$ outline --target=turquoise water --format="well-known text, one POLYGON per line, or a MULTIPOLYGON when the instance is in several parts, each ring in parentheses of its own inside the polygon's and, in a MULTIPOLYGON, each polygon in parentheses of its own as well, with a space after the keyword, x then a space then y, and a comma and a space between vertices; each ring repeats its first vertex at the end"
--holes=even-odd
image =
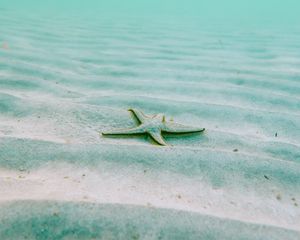
MULTIPOLYGON (((24 11, 31 15, 35 10, 46 12, 55 11, 67 14, 73 11, 80 12, 81 15, 86 15, 92 13, 96 14, 117 15, 121 14, 134 16, 149 15, 150 17, 171 15, 177 17, 179 21, 181 16, 191 16, 208 20, 217 20, 221 19, 228 20, 233 19, 238 22, 247 19, 251 22, 262 19, 278 23, 290 21, 290 24, 295 24, 295 20, 299 20, 299 1, 293 0, 288 0, 284 2, 277 0, 267 0, 262 2, 257 0, 252 1, 242 0, 229 0, 225 2, 217 0, 207 1, 203 1, 188 0, 184 2, 177 0, 167 0, 163 1, 155 0, 151 1, 145 0, 130 0, 125 2, 117 0, 105 1, 90 0, 83 2, 79 0, 45 1, 29 0, 25 2, 16 0, 2 0, 1 7, 20 11, 24 11)), ((260 23, 265 26, 265 21, 260 23)), ((207 21, 207 24, 211 23, 207 21)))
POLYGON ((298 239, 300 226, 300 31, 300 1, 279 1, 170 1, 4 1, 0 2, 0 239, 261 239, 298 239), (164 113, 170 119, 193 126, 206 127, 204 135, 164 136, 170 147, 157 147, 147 136, 114 138, 103 138, 99 133, 111 129, 137 126, 127 109, 132 107, 142 109, 146 114, 164 113))

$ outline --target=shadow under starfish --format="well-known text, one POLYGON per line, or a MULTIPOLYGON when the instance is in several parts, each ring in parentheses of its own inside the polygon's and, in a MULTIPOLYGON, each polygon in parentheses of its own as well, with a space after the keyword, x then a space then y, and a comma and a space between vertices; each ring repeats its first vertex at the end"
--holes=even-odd
POLYGON ((102 132, 102 135, 130 135, 145 134, 149 134, 154 141, 161 145, 166 146, 167 144, 163 138, 162 133, 180 134, 195 133, 203 132, 206 128, 198 128, 187 126, 177 123, 166 120, 165 115, 161 114, 158 114, 150 116, 146 115, 140 111, 136 109, 129 109, 134 115, 137 119, 140 125, 136 127, 128 129, 124 129, 114 130, 110 132, 102 132))

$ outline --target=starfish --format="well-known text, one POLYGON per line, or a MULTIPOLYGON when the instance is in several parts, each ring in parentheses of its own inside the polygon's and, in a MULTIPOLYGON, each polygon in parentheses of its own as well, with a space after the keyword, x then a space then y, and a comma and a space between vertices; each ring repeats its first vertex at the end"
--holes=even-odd
POLYGON ((178 134, 202 132, 206 129, 204 128, 196 128, 187 126, 173 122, 167 121, 165 115, 161 114, 151 115, 153 116, 148 116, 136 109, 128 109, 128 111, 132 112, 137 119, 140 125, 136 127, 128 129, 122 129, 116 130, 109 132, 102 132, 102 135, 124 135, 145 134, 149 134, 153 140, 159 144, 159 145, 166 146, 167 144, 162 137, 162 133, 173 133, 178 134))

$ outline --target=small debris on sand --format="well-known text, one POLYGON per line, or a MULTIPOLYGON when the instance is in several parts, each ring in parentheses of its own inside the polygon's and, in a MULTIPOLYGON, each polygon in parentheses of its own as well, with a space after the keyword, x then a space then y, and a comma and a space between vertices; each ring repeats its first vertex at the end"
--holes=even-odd
POLYGON ((152 206, 148 201, 146 205, 148 206, 146 207, 152 207, 152 206))
POLYGON ((54 212, 53 215, 54 216, 58 217, 59 213, 58 212, 54 212))
POLYGON ((178 199, 181 199, 182 197, 179 193, 177 196, 178 199))
POLYGON ((278 200, 281 200, 281 194, 278 193, 276 196, 277 201, 278 200))

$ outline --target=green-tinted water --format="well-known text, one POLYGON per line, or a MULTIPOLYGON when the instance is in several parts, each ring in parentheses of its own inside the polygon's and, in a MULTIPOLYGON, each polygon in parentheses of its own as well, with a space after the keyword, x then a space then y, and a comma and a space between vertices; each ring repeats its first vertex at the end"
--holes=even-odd
POLYGON ((300 194, 300 1, 237 1, 170 1, 133 1, 33 1, 1 0, 0 5, 0 239, 295 239, 299 239, 300 194), (186 124, 207 128, 204 135, 164 136, 172 146, 163 148, 150 143, 146 136, 118 138, 103 138, 98 133, 111 129, 133 127, 137 125, 125 109, 138 108, 149 114, 164 112, 167 117, 186 124))

